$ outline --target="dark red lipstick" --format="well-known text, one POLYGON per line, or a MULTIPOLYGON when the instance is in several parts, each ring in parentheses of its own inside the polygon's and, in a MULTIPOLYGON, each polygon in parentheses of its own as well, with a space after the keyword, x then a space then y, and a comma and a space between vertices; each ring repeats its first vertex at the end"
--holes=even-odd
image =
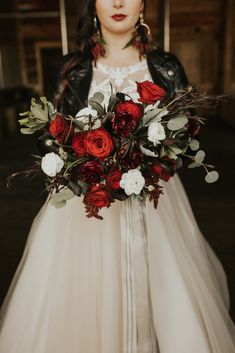
POLYGON ((120 21, 124 20, 127 16, 123 14, 116 14, 111 17, 116 21, 120 21))

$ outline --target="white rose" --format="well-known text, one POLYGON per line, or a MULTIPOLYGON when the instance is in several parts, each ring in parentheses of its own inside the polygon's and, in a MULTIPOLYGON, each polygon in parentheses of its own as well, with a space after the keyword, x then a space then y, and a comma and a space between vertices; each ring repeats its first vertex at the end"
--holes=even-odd
POLYGON ((88 129, 89 117, 91 115, 93 119, 92 120, 92 121, 95 120, 94 123, 93 128, 98 128, 101 126, 101 122, 100 119, 97 119, 98 115, 97 111, 91 108, 91 107, 87 107, 79 111, 76 115, 77 120, 78 120, 85 124, 85 130, 88 129))
POLYGON ((163 141, 166 137, 164 128, 162 124, 156 121, 155 121, 151 123, 150 124, 148 128, 148 140, 152 142, 154 142, 153 143, 155 147, 157 143, 158 145, 162 139, 163 141))
POLYGON ((42 158, 41 167, 44 173, 51 177, 53 177, 62 170, 63 166, 64 166, 64 162, 58 155, 53 152, 49 153, 48 153, 42 158))
POLYGON ((137 195, 140 194, 140 193, 143 188, 145 184, 145 180, 141 173, 138 169, 132 169, 125 173, 123 174, 120 182, 120 186, 124 189, 126 194, 128 195, 135 194, 137 195))

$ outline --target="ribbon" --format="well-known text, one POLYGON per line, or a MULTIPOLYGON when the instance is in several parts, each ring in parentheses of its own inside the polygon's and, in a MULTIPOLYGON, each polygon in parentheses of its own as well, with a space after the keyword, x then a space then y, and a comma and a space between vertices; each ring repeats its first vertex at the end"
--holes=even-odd
POLYGON ((139 200, 136 196, 132 196, 125 201, 121 203, 121 239, 122 261, 123 319, 123 353, 159 353, 156 334, 154 327, 149 282, 149 269, 147 249, 146 214, 146 200, 139 200))

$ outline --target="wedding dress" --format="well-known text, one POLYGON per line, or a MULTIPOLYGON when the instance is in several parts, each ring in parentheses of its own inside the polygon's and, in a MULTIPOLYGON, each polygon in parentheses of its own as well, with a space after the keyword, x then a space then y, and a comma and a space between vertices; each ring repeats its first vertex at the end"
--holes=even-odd
MULTIPOLYGON (((167 182, 161 181, 165 192, 160 197, 157 211, 153 208, 153 204, 148 201, 140 201, 134 197, 123 202, 117 201, 109 208, 100 210, 104 220, 88 219, 85 215, 84 206, 81 198, 75 197, 62 209, 55 209, 47 200, 34 220, 27 241, 23 255, 1 309, 0 353, 235 353, 235 327, 229 315, 229 295, 226 275, 220 261, 202 234, 197 224, 185 191, 177 174, 167 182)), ((97 91, 103 92, 107 101, 111 88, 125 92, 134 99, 138 98, 135 81, 151 80, 146 60, 137 64, 122 68, 113 68, 99 63, 94 68, 90 96, 97 91)))

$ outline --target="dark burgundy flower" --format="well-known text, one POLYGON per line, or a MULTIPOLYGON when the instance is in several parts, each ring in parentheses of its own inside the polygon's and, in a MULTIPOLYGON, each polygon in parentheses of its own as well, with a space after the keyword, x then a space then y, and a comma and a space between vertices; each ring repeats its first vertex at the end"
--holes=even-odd
POLYGON ((133 131, 136 127, 137 126, 137 122, 130 114, 126 113, 116 113, 112 119, 112 125, 114 133, 118 134, 123 137, 127 137, 130 136, 133 131))
POLYGON ((99 183, 104 177, 104 170, 102 165, 96 160, 91 160, 93 161, 88 161, 83 164, 80 170, 81 175, 84 180, 85 181, 90 184, 95 183, 99 183))
POLYGON ((188 130, 189 134, 191 137, 195 137, 198 136, 200 128, 200 122, 199 117, 192 117, 194 118, 189 118, 188 122, 186 126, 188 130))
POLYGON ((140 96, 140 97, 139 101, 148 104, 153 104, 157 102, 159 100, 161 101, 165 96, 166 95, 166 91, 164 89, 157 85, 149 81, 146 81, 142 82, 136 82, 137 84, 137 90, 140 96))
POLYGON ((149 201, 153 201, 154 205, 154 208, 157 209, 158 203, 159 198, 161 194, 163 194, 162 186, 158 185, 155 185, 155 186, 154 190, 150 191, 150 196, 149 201))
POLYGON ((126 153, 127 147, 127 145, 122 145, 122 146, 119 151, 118 157, 119 157, 120 164, 122 165, 125 170, 134 169, 138 167, 143 161, 144 156, 143 155, 138 145, 135 143, 130 150, 126 153))
POLYGON ((98 215, 99 208, 100 209, 104 207, 110 207, 112 201, 113 202, 114 201, 112 197, 109 193, 107 189, 106 185, 102 184, 94 185, 93 185, 88 192, 84 195, 83 202, 85 204, 88 218, 93 216, 97 218, 101 219, 103 218, 98 215))
POLYGON ((115 112, 118 114, 127 114, 131 115, 132 119, 133 119, 138 122, 143 115, 144 110, 143 105, 139 103, 135 103, 131 100, 128 100, 117 104, 115 108, 115 112))
POLYGON ((120 181, 122 176, 122 172, 118 169, 116 168, 112 168, 107 175, 106 178, 107 185, 113 190, 116 190, 120 189, 120 181))
POLYGON ((159 176, 159 178, 165 181, 167 181, 175 174, 176 170, 176 161, 168 157, 164 157, 161 161, 155 163, 150 166, 150 171, 154 174, 159 176))

